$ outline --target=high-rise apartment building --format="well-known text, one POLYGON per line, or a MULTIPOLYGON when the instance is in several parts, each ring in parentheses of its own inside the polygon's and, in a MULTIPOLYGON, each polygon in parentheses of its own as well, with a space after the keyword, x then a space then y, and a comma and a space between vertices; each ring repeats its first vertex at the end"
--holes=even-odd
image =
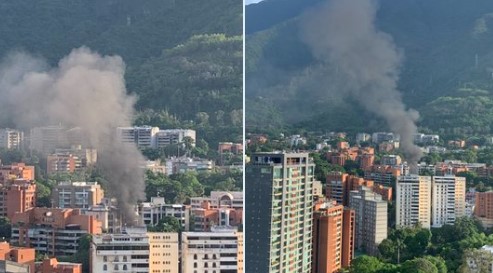
POLYGON ((475 199, 474 216, 481 222, 483 227, 488 228, 493 227, 493 191, 486 192, 475 192, 475 199))
POLYGON ((76 208, 87 209, 100 203, 104 195, 104 191, 101 187, 97 182, 74 182, 68 181, 66 182, 61 182, 53 189, 52 194, 52 202, 56 207, 61 208, 76 208))
POLYGON ((333 273, 338 272, 342 268, 348 267, 354 255, 354 250, 355 216, 354 211, 341 205, 337 205, 335 201, 331 202, 322 202, 315 205, 313 228, 313 252, 312 273, 333 273))
POLYGON ((179 237, 178 233, 173 233, 169 232, 167 233, 147 233, 150 248, 149 249, 149 273, 179 273, 179 237))
POLYGON ((311 272, 313 193, 312 185, 314 180, 314 164, 307 153, 277 153, 260 153, 252 154, 250 162, 246 165, 246 185, 245 200, 248 205, 246 212, 246 259, 248 263, 246 269, 249 272, 299 272, 306 273, 311 272))
POLYGON ((37 127, 32 129, 30 133, 30 148, 37 151, 45 153, 49 153, 53 152, 57 148, 68 146, 68 142, 64 128, 60 126, 47 126, 45 127, 37 127))
POLYGON ((2 187, 0 189, 0 215, 8 217, 11 220, 15 213, 21 213, 31 208, 34 208, 36 203, 36 185, 34 181, 27 180, 21 179, 15 179, 11 180, 8 180, 2 183, 2 187))
POLYGON ((77 253, 80 239, 84 234, 101 234, 101 225, 93 216, 81 215, 79 210, 69 209, 45 208, 39 208, 35 207, 21 213, 16 213, 11 220, 12 225, 11 238, 11 244, 20 245, 35 248, 38 253, 58 256, 71 255, 77 253))
POLYGON ((150 259, 150 249, 149 240, 145 228, 129 228, 120 234, 102 234, 93 236, 90 250, 91 272, 127 272, 149 273, 151 268, 150 259))
POLYGON ((373 192, 368 187, 362 187, 357 191, 351 191, 350 196, 349 207, 355 211, 355 248, 359 249, 363 249, 369 254, 374 255, 378 253, 378 246, 383 240, 387 238, 387 216, 388 204, 380 195, 373 192))
MULTIPOLYGON (((230 228, 224 227, 220 228, 214 229, 210 232, 183 232, 181 236, 182 244, 181 248, 182 254, 182 272, 211 273, 243 273, 243 258, 241 246, 243 245, 243 241, 242 233, 230 228)), ((262 272, 260 271, 252 271, 255 272, 262 272)))
POLYGON ((431 207, 432 185, 432 179, 428 176, 409 175, 407 176, 399 176, 396 181, 396 226, 401 227, 411 227, 417 225, 418 223, 424 228, 430 228, 431 224, 431 207))
POLYGON ((5 129, 0 129, 0 147, 8 149, 18 149, 20 148, 24 138, 24 134, 20 131, 7 128, 5 129))
POLYGON ((433 176, 432 181, 432 201, 431 212, 432 219, 431 221, 432 227, 440 227, 445 224, 453 225, 456 219, 465 215, 465 190, 466 182, 465 177, 460 177, 452 175, 446 176, 433 176))

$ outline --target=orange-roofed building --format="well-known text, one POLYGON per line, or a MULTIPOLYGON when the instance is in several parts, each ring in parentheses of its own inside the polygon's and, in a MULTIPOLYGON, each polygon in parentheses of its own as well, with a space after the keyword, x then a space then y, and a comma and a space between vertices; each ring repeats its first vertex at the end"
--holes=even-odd
POLYGON ((36 273, 82 273, 82 264, 76 263, 58 262, 56 258, 48 258, 39 263, 36 264, 36 273))
POLYGON ((328 201, 330 202, 317 202, 314 209, 313 228, 313 246, 312 269, 312 273, 332 273, 339 272, 340 269, 349 266, 354 255, 355 218, 354 210, 348 209, 341 205, 328 201))
POLYGON ((23 212, 31 208, 35 207, 36 201, 36 185, 34 181, 21 179, 17 179, 15 180, 8 180, 4 182, 0 185, 0 215, 8 217, 10 219, 18 212, 23 212))
POLYGON ((35 273, 35 248, 29 248, 13 247, 7 242, 0 242, 0 261, 12 261, 20 264, 29 266, 29 273, 35 273))
POLYGON ((16 179, 34 180, 35 176, 35 167, 33 166, 26 166, 25 163, 13 163, 10 165, 0 166, 0 183, 1 183, 7 180, 16 179))
POLYGON ((242 224, 243 209, 239 208, 234 208, 225 206, 213 208, 211 207, 211 203, 208 201, 203 201, 201 208, 196 208, 192 209, 192 213, 194 217, 194 231, 210 231, 213 226, 238 226, 242 224))
POLYGON ((12 235, 11 242, 20 245, 37 248, 40 252, 55 256, 64 255, 72 255, 78 252, 79 239, 86 234, 101 234, 101 223, 91 215, 81 215, 78 209, 41 208, 35 207, 28 210, 22 213, 15 213, 11 220, 12 226, 12 235))

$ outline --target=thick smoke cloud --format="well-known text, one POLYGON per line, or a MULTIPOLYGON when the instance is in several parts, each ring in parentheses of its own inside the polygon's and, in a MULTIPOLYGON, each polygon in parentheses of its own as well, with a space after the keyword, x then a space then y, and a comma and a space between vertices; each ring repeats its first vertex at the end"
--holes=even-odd
POLYGON ((343 81, 344 85, 339 87, 338 91, 355 99, 370 112, 384 119, 392 131, 400 134, 401 138, 400 145, 408 162, 414 164, 421 158, 421 150, 413 144, 413 136, 417 131, 416 122, 419 116, 417 112, 411 109, 407 110, 397 89, 397 84, 402 57, 389 35, 378 30, 374 24, 377 8, 375 1, 369 0, 331 0, 314 9, 307 12, 302 18, 303 38, 318 61, 327 66, 335 68, 337 77, 343 81))
POLYGON ((132 225, 134 218, 133 205, 144 197, 144 174, 141 168, 144 158, 134 145, 121 145, 115 141, 115 128, 119 126, 130 126, 133 114, 134 97, 126 95, 124 76, 125 64, 119 56, 101 56, 84 47, 74 50, 59 62, 58 67, 52 69, 42 61, 24 53, 9 54, 0 66, 0 115, 3 121, 7 121, 18 128, 27 129, 41 126, 61 124, 67 127, 81 127, 85 135, 86 145, 98 149, 99 161, 103 174, 108 181, 110 190, 117 199, 125 222, 132 225))

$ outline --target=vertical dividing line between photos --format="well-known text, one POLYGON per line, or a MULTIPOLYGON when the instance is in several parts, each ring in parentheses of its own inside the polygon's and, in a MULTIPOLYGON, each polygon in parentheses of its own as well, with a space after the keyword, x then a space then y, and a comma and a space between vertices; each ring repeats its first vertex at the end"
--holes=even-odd
POLYGON ((245 24, 245 20, 246 0, 242 0, 243 16, 242 15, 243 21, 243 65, 243 74, 242 72, 243 80, 243 90, 242 88, 243 96, 243 122, 242 126, 243 134, 243 159, 242 157, 243 163, 243 210, 242 215, 243 221, 243 264, 243 272, 246 272, 245 265, 246 267, 245 257, 246 253, 245 252, 245 242, 246 216, 245 211, 246 213, 246 201, 245 203, 246 198, 245 194, 246 190, 246 185, 245 180, 246 174, 245 170, 246 158, 246 117, 246 102, 245 104, 246 98, 245 94, 246 92, 246 71, 245 67, 246 49, 246 41, 245 24))

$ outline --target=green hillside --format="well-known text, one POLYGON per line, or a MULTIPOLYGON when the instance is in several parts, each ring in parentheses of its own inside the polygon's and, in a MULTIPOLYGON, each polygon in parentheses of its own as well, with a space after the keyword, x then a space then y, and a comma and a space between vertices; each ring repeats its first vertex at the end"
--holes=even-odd
MULTIPOLYGON (((489 94, 493 89, 493 31, 493 2, 485 0, 472 1, 456 0, 447 1, 405 0, 398 1, 380 0, 376 23, 379 28, 392 36, 397 46, 403 50, 405 58, 400 75, 399 88, 407 105, 420 111, 421 117, 419 125, 435 131, 444 131, 448 125, 443 122, 445 113, 437 114, 441 109, 449 107, 453 109, 460 105, 473 104, 475 107, 463 107, 461 112, 454 110, 453 114, 464 114, 461 118, 450 119, 456 131, 464 132, 468 134, 485 133, 484 126, 493 123, 488 115, 477 116, 474 111, 486 108, 487 103, 476 94, 471 95, 473 99, 458 94, 463 88, 484 90, 489 94), (441 98, 460 96, 455 100, 441 98), (480 118, 471 123, 468 118, 480 118)), ((275 123, 294 126, 307 126, 313 129, 342 130, 349 128, 356 130, 379 130, 384 123, 365 112, 357 104, 328 96, 326 89, 334 88, 330 82, 325 82, 323 75, 310 75, 318 65, 299 37, 299 15, 307 8, 318 4, 313 1, 297 7, 296 15, 289 18, 284 14, 278 15, 277 9, 289 2, 293 5, 294 0, 267 0, 259 4, 247 6, 245 18, 252 18, 254 23, 246 26, 248 31, 246 47, 247 63, 246 67, 247 89, 247 125, 251 128, 269 127, 271 120, 275 123), (278 114, 276 119, 260 119, 258 117, 269 116, 274 111, 278 114)))
MULTIPOLYGON (((144 112, 151 109, 157 112, 164 111, 175 118, 173 126, 196 127, 193 122, 200 113, 206 113, 210 118, 209 126, 220 125, 233 125, 234 136, 241 136, 241 126, 230 120, 242 110, 242 36, 243 31, 242 0, 210 0, 206 1, 184 0, 35 0, 24 1, 0 1, 0 56, 4 56, 12 51, 21 50, 46 59, 54 65, 74 48, 86 46, 102 54, 116 54, 122 56, 127 66, 126 77, 128 90, 138 96, 137 111, 144 112), (224 115, 224 121, 216 122, 219 115, 224 115)), ((210 133, 215 136, 207 141, 220 139, 221 129, 212 128, 210 133)))

